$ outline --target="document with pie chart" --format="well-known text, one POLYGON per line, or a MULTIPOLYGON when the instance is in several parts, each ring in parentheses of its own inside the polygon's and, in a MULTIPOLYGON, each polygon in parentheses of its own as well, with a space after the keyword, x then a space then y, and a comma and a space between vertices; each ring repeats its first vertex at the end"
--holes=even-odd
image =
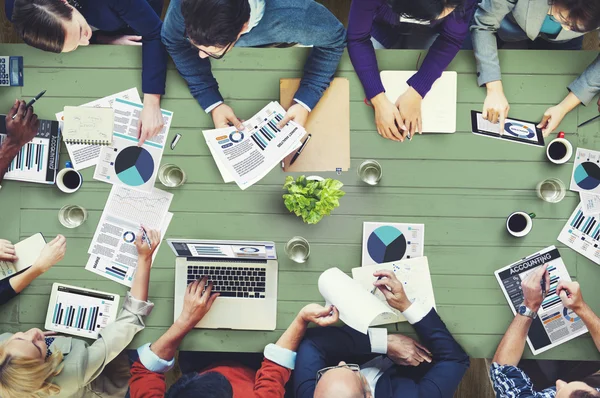
POLYGON ((576 154, 574 162, 570 187, 570 190, 579 192, 583 192, 591 194, 600 194, 600 152, 582 148, 578 148, 576 154))
POLYGON ((161 132, 156 136, 146 140, 142 146, 138 146, 138 122, 143 108, 141 104, 118 98, 112 103, 115 114, 113 140, 113 146, 102 147, 94 175, 94 179, 112 184, 125 186, 138 190, 149 192, 153 189, 162 157, 170 126, 173 115, 171 111, 161 110, 164 122, 164 126, 161 132))
POLYGON ((424 249, 424 224, 383 223, 375 222, 364 222, 363 227, 362 266, 387 263, 411 258, 422 257, 424 249))

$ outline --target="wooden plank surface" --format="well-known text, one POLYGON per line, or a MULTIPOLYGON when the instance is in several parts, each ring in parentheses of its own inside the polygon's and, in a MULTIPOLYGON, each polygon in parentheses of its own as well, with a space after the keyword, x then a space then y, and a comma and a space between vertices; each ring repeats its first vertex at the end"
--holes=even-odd
MULTIPOLYGON (((337 73, 351 81, 351 143, 352 169, 339 177, 347 194, 341 201, 341 207, 315 227, 306 225, 285 210, 281 196, 285 173, 276 168, 259 183, 245 191, 223 183, 201 135, 202 128, 211 127, 211 118, 200 109, 171 63, 169 67, 167 93, 161 106, 175 112, 170 135, 179 133, 184 136, 174 152, 166 148, 164 162, 176 163, 186 170, 189 182, 177 190, 170 210, 176 213, 167 236, 216 239, 266 239, 275 241, 281 256, 277 332, 194 330, 183 342, 182 349, 210 351, 258 351, 282 333, 302 304, 322 301, 315 284, 321 272, 334 265, 348 272, 360 264, 362 225, 363 221, 418 222, 426 224, 425 253, 429 258, 438 309, 446 324, 472 357, 491 357, 512 316, 492 271, 553 243, 559 247, 572 277, 583 284, 583 292, 594 309, 600 312, 600 303, 592 299, 600 278, 600 268, 557 242, 556 238, 579 198, 572 192, 558 205, 544 203, 535 196, 534 186, 545 177, 556 176, 568 182, 572 163, 556 167, 545 161, 544 150, 471 135, 469 110, 481 108, 485 91, 476 85, 474 60, 471 52, 461 52, 448 68, 459 73, 457 134, 417 136, 412 142, 401 144, 381 139, 375 131, 372 110, 362 103, 363 91, 346 53, 337 73), (508 237, 504 228, 506 216, 517 209, 538 214, 531 235, 519 240, 508 237), (293 235, 302 235, 311 242, 311 257, 305 265, 294 264, 283 255, 283 245, 293 235), (370 157, 380 160, 385 174, 379 186, 369 187, 360 182, 355 172, 359 162, 370 157)), ((8 181, 2 189, 0 221, 3 237, 16 241, 39 231, 49 237, 61 232, 68 237, 68 253, 63 261, 36 281, 20 296, 5 305, 0 313, 0 323, 7 332, 43 325, 51 283, 67 280, 81 286, 125 294, 125 287, 85 271, 87 250, 111 186, 92 180, 93 169, 84 170, 84 188, 72 195, 63 195, 56 188, 8 181), (81 227, 70 231, 58 223, 57 209, 67 203, 79 203, 89 210, 89 220, 81 227)), ((25 56, 25 87, 0 90, 0 109, 6 109, 16 97, 30 97, 45 88, 49 92, 35 107, 40 117, 50 119, 66 105, 77 105, 134 86, 141 87, 140 71, 141 53, 138 49, 113 46, 84 47, 71 54, 48 54, 20 45, 0 45, 0 53, 25 56)), ((565 87, 597 56, 596 52, 540 52, 500 51, 506 92, 511 102, 511 116, 537 121, 547 107, 561 100, 566 92, 565 87)), ((278 99, 279 77, 300 77, 307 49, 236 49, 212 66, 226 100, 243 119, 262 108, 267 101, 278 99)), ((148 327, 134 338, 131 348, 159 337, 173 321, 174 257, 166 245, 162 246, 152 270, 150 294, 157 307, 147 320, 148 327)), ((596 106, 582 107, 568 115, 560 126, 573 144, 600 150, 599 123, 577 130, 576 125, 597 112, 596 106)), ((600 359, 589 336, 585 336, 536 357, 544 359, 600 359)), ((420 51, 378 51, 380 69, 414 69, 420 51)), ((389 325, 389 330, 415 334, 409 324, 389 325)), ((68 159, 63 147, 61 164, 68 159)))

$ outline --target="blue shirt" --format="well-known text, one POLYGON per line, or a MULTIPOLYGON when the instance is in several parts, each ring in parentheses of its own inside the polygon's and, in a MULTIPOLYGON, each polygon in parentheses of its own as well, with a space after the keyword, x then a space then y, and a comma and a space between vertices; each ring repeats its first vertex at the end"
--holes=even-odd
MULTIPOLYGON (((160 18, 146 0, 77 0, 81 6, 80 11, 90 25, 102 31, 113 32, 130 27, 142 37, 142 92, 149 94, 164 94, 167 68, 167 54, 160 37, 162 25, 160 18)), ((14 0, 6 0, 5 8, 8 19, 12 19, 14 0)))
POLYGON ((492 363, 490 370, 490 374, 495 392, 497 398, 556 398, 556 388, 552 387, 538 392, 533 389, 533 384, 528 376, 522 370, 517 367, 508 365, 500 365, 497 363, 492 363))
POLYGON ((550 15, 547 15, 544 21, 540 30, 540 33, 543 33, 548 35, 555 36, 559 34, 561 32, 562 28, 561 24, 552 19, 550 15))

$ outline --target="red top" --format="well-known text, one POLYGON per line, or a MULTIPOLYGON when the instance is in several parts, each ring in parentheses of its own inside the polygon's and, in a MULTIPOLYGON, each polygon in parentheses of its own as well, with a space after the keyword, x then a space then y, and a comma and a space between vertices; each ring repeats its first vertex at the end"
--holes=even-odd
MULTIPOLYGON (((260 369, 256 371, 244 366, 233 363, 220 363, 211 368, 204 369, 200 374, 208 372, 218 372, 228 379, 232 386, 234 398, 269 398, 284 397, 285 391, 285 386, 291 375, 291 370, 283 367, 264 358, 260 369)), ((138 360, 134 364, 131 370, 130 393, 130 398, 164 398, 166 387, 164 374, 152 372, 145 368, 138 360)))

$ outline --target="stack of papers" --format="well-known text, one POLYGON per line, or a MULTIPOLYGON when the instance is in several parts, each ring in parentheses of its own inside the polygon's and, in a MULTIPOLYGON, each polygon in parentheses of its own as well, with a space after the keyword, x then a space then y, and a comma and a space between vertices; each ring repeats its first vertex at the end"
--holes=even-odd
POLYGON ((225 182, 235 181, 238 186, 243 190, 251 186, 262 179, 267 173, 280 163, 283 158, 300 147, 302 138, 306 132, 304 128, 291 120, 281 130, 276 126, 284 117, 285 111, 278 102, 271 102, 249 120, 243 123, 246 129, 239 131, 234 127, 223 128, 203 131, 205 139, 218 168, 225 182))
MULTIPOLYGON (((138 257, 135 241, 142 225, 147 229, 161 229, 161 242, 174 215, 168 211, 173 197, 171 193, 156 188, 151 192, 138 191, 114 184, 90 246, 87 252, 91 255, 85 269, 127 286, 131 287, 136 270, 138 257)), ((152 242, 152 246, 161 244, 159 242, 152 242)), ((157 253, 158 249, 154 253, 153 260, 157 253)))

